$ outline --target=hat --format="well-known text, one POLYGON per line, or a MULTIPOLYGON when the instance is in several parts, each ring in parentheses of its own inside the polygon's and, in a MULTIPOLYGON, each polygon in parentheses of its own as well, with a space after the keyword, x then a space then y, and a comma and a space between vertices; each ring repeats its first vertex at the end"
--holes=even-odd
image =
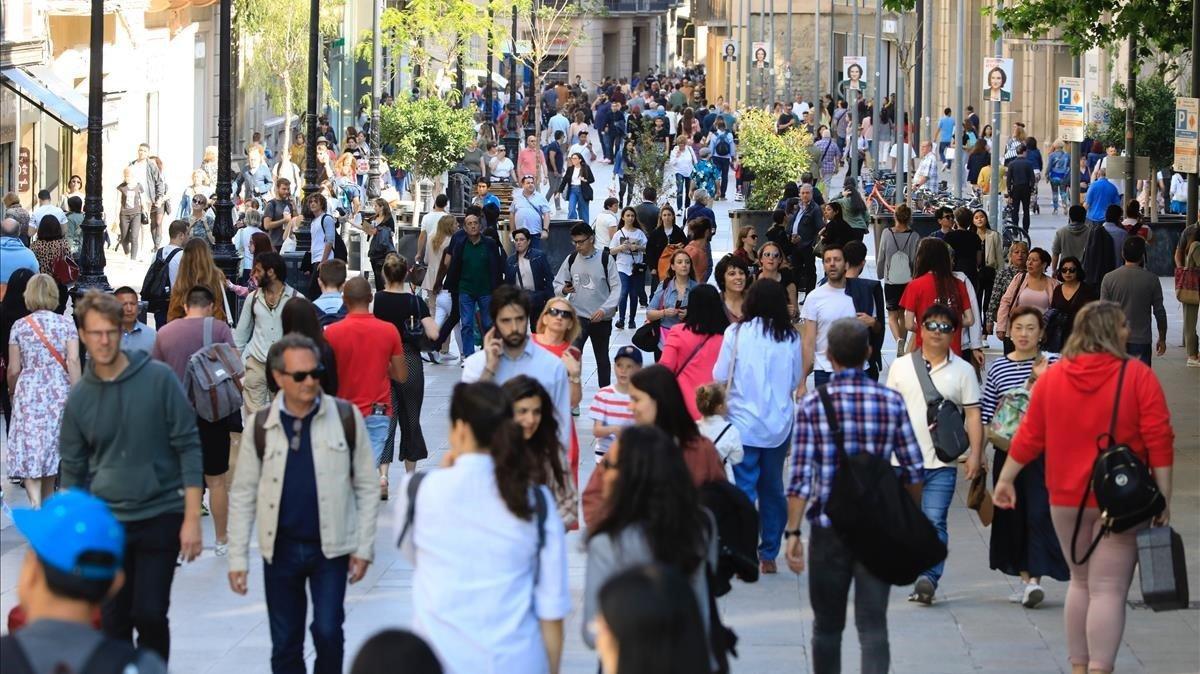
POLYGON ((638 365, 643 365, 643 357, 641 351, 632 345, 625 345, 618 349, 614 357, 614 362, 622 358, 628 358, 638 365))
POLYGON ((15 509, 12 514, 15 525, 24 534, 30 545, 43 563, 63 573, 89 580, 111 580, 122 567, 125 537, 123 526, 114 517, 104 502, 81 490, 71 489, 60 493, 45 502, 41 510, 15 509), (111 554, 111 562, 81 561, 81 557, 90 551, 111 554))
POLYGON ((320 135, 317 139, 317 144, 319 144, 324 143, 328 145, 328 141, 326 137, 320 135))

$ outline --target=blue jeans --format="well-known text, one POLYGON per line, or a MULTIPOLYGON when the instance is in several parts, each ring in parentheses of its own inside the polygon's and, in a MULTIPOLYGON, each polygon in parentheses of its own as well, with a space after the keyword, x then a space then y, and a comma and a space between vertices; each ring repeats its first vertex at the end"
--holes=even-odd
POLYGON ((644 281, 637 279, 631 274, 620 272, 619 276, 621 283, 621 287, 620 298, 618 304, 618 322, 625 323, 626 317, 626 306, 628 306, 628 314, 631 324, 636 318, 636 313, 638 301, 638 296, 637 287, 644 287, 644 281))
POLYGON ((1186 214, 1187 206, 1186 201, 1178 200, 1172 200, 1170 203, 1170 211, 1175 214, 1186 214))
POLYGON ((744 446, 744 457, 742 462, 733 466, 735 483, 752 502, 757 502, 760 515, 760 527, 761 539, 759 547, 759 559, 774 561, 778 555, 787 516, 787 505, 783 490, 782 471, 789 443, 786 439, 781 445, 774 447, 762 447, 744 446))
POLYGON ((728 175, 730 167, 731 159, 727 157, 712 157, 712 160, 718 170, 719 174, 718 192, 716 198, 721 199, 725 199, 728 182, 728 175))
POLYGON ((305 674, 303 629, 307 611, 306 580, 311 597, 314 614, 310 628, 316 653, 314 674, 339 674, 343 671, 344 643, 344 603, 349 561, 348 555, 328 560, 323 556, 319 542, 301 542, 278 536, 275 541, 272 563, 264 562, 264 591, 268 612, 272 646, 271 665, 274 674, 305 674))
POLYGON ((614 169, 614 175, 620 175, 623 173, 624 151, 624 141, 618 136, 613 136, 610 142, 610 157, 613 163, 614 169))
POLYGON ((1126 348, 1128 354, 1138 358, 1148 366, 1152 366, 1151 359, 1152 361, 1153 344, 1141 344, 1127 343, 1126 348))
POLYGON ((579 219, 586 223, 590 222, 589 215, 589 205, 582 195, 582 191, 580 186, 570 186, 568 190, 568 219, 579 219))
POLYGON ((389 415, 371 414, 364 416, 364 422, 372 449, 375 461, 375 465, 379 465, 384 451, 386 442, 388 435, 389 415))
POLYGON ((459 292, 460 319, 463 359, 475 352, 475 318, 476 310, 479 310, 481 334, 486 334, 490 327, 490 294, 476 297, 469 294, 459 292))
MULTIPOLYGON (((954 495, 957 475, 957 467, 924 469, 924 482, 921 507, 923 512, 935 527, 939 539, 944 543, 948 543, 948 534, 947 521, 948 511, 954 495)), ((944 560, 922 574, 930 579, 936 588, 943 574, 945 564, 944 560)))
POLYGON ((681 212, 685 210, 690 206, 691 200, 690 188, 691 186, 691 177, 680 174, 675 174, 676 186, 676 209, 681 212))

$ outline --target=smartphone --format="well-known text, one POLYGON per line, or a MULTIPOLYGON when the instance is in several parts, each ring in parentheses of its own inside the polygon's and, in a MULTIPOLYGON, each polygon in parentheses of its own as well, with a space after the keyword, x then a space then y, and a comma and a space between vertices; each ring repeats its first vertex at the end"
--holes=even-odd
POLYGON ((682 308, 682 301, 678 299, 675 303, 675 308, 678 310, 682 308))

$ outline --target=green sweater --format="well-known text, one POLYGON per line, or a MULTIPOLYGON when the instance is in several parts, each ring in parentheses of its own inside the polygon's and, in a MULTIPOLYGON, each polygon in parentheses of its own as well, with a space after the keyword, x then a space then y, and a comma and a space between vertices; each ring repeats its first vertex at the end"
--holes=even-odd
POLYGON ((195 415, 174 372, 163 363, 155 362, 145 352, 126 352, 130 365, 113 381, 104 381, 95 375, 92 362, 87 365, 79 382, 72 389, 67 400, 60 433, 61 475, 62 487, 84 487, 108 504, 118 520, 125 522, 144 520, 166 513, 184 512, 184 488, 203 486, 201 450, 195 415))

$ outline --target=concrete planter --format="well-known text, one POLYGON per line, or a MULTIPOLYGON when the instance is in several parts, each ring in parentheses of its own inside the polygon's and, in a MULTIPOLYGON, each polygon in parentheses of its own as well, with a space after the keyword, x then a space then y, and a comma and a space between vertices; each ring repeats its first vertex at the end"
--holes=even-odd
POLYGON ((771 227, 773 210, 746 210, 731 210, 729 214, 731 231, 730 236, 731 248, 736 248, 738 233, 742 227, 749 225, 754 227, 759 239, 759 244, 765 243, 767 230, 771 227))

